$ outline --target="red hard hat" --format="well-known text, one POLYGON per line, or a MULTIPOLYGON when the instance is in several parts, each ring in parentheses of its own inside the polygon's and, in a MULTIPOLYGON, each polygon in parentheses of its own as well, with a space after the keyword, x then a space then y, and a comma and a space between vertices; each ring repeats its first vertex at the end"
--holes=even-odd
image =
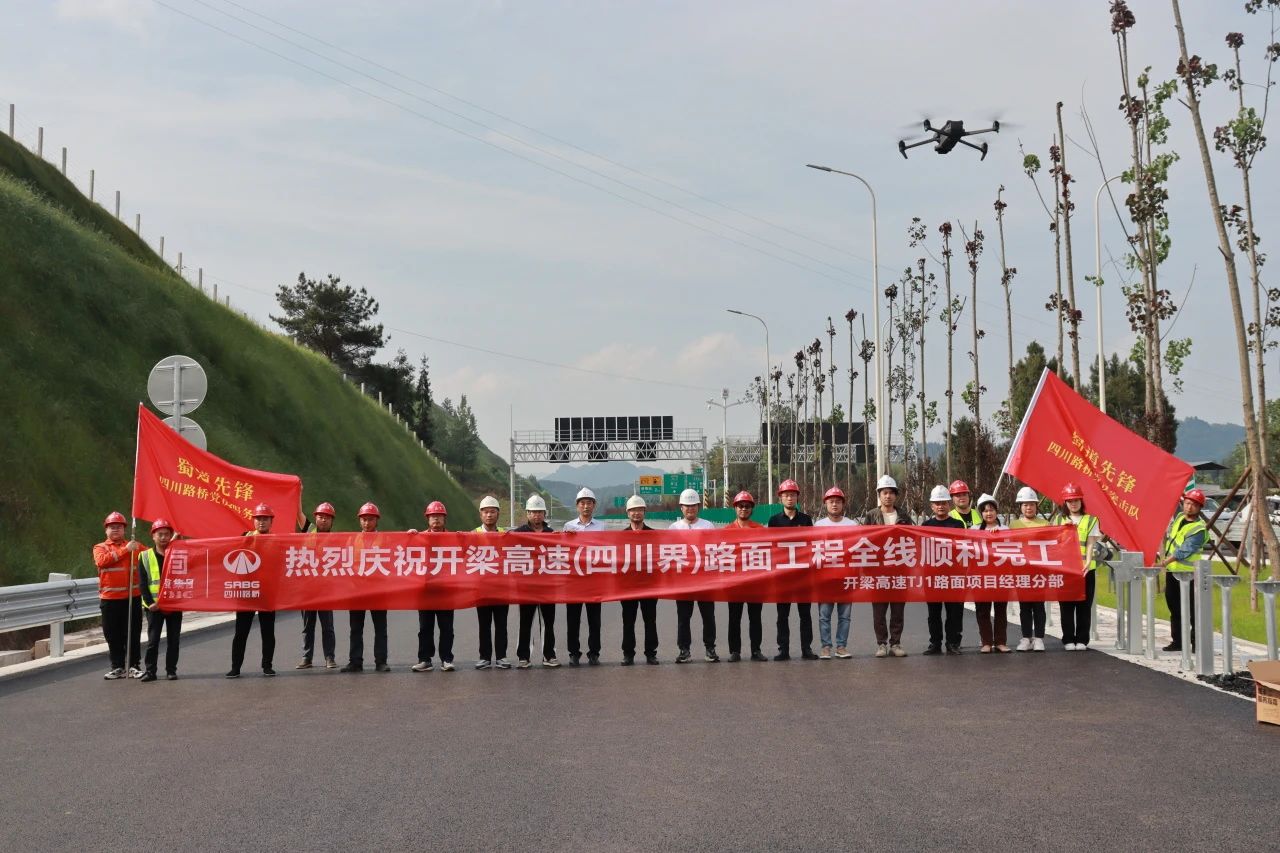
POLYGON ((1205 496, 1202 490, 1195 488, 1186 492, 1183 496, 1183 500, 1190 500, 1196 503, 1199 507, 1203 507, 1205 504, 1205 496))
POLYGON ((429 503, 426 508, 424 514, 427 518, 433 515, 447 515, 447 511, 445 505, 440 501, 436 500, 429 503))
POLYGON ((788 491, 800 493, 800 489, 796 481, 792 479, 786 479, 778 486, 777 493, 780 495, 788 491))
POLYGON ((824 502, 829 499, 834 498, 838 498, 845 501, 845 495, 839 487, 832 487, 824 493, 823 498, 824 502))
POLYGON ((740 503, 748 503, 755 505, 756 502, 754 498, 749 492, 744 490, 735 495, 732 501, 733 505, 737 505, 740 503))
POLYGON ((955 480, 950 484, 949 491, 950 495, 969 494, 970 490, 967 484, 962 480, 955 480))
POLYGON ((173 533, 174 528, 171 522, 163 518, 154 519, 150 529, 152 534, 154 534, 159 530, 164 529, 168 529, 173 533))
POLYGON ((125 516, 121 513, 117 511, 113 511, 104 519, 104 527, 114 524, 127 524, 128 522, 125 516))
POLYGON ((263 517, 274 518, 274 513, 270 506, 264 503, 260 503, 253 509, 253 517, 256 518, 263 517))
POLYGON ((372 516, 370 517, 380 518, 380 513, 378 508, 373 502, 367 502, 361 506, 357 514, 358 517, 372 516))
POLYGON ((1077 499, 1083 500, 1083 493, 1080 487, 1074 483, 1068 483, 1062 488, 1061 499, 1064 502, 1068 500, 1077 499))
POLYGON ((314 509, 313 515, 326 515, 332 517, 336 517, 336 512, 334 506, 328 502, 323 502, 314 509))

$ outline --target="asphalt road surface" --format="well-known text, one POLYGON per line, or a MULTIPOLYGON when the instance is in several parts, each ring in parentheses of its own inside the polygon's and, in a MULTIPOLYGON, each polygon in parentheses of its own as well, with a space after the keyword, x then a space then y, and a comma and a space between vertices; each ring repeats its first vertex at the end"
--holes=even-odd
MULTIPOLYGON (((391 674, 295 671, 301 620, 281 613, 275 679, 246 664, 242 679, 227 681, 230 626, 187 638, 176 682, 102 681, 105 657, 0 684, 0 850, 400 850, 404 849, 745 850, 1275 850, 1280 728, 1255 724, 1253 705, 1096 653, 978 655, 971 614, 961 657, 924 657, 924 607, 907 608, 908 659, 874 660, 869 606, 854 606, 851 661, 674 665, 675 607, 659 605, 662 666, 620 667, 620 607, 605 604, 605 660, 600 667, 475 672, 475 612, 458 612, 457 672, 414 674, 415 614, 391 615, 391 674)), ((765 606, 766 651, 773 651, 773 607, 765 606)), ((337 614, 339 660, 346 655, 345 614, 337 614)), ((722 656, 727 607, 718 605, 722 656)), ((258 662, 256 626, 247 661, 258 662)), ((556 608, 563 662, 563 608, 556 608)))

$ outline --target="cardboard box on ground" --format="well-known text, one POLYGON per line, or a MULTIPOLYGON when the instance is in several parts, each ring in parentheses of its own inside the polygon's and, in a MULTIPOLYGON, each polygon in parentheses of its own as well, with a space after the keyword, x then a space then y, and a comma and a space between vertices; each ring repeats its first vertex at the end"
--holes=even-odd
POLYGON ((1257 706, 1256 717, 1258 722, 1280 725, 1280 661, 1251 661, 1248 666, 1255 681, 1257 706))

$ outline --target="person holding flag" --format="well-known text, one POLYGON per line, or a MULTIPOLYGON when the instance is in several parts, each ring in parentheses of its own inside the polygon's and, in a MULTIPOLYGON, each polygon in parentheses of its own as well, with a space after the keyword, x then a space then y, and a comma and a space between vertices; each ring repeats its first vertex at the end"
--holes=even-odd
MULTIPOLYGON (((623 655, 622 666, 634 665, 636 646, 635 626, 637 611, 642 615, 644 626, 644 652, 647 665, 659 665, 656 619, 657 598, 623 600, 621 604, 623 621, 622 651, 623 655)), ((653 529, 644 522, 648 504, 642 496, 633 495, 626 501, 626 510, 628 518, 628 530, 637 531, 653 529)))
MULTIPOLYGON (((813 527, 813 519, 799 509, 800 488, 794 479, 786 479, 778 486, 777 493, 783 509, 768 520, 767 527, 813 527)), ((777 620, 776 624, 778 653, 773 657, 774 661, 790 661, 790 630, 789 617, 791 604, 787 602, 777 603, 777 620)), ((813 636, 811 603, 796 603, 796 608, 799 626, 800 644, 803 660, 815 660, 819 657, 811 649, 813 636)))
POLYGON ((1102 537, 1097 518, 1086 513, 1083 492, 1077 484, 1072 482, 1065 485, 1061 493, 1062 507, 1053 520, 1053 524, 1074 526, 1077 530, 1081 554, 1085 569, 1085 597, 1083 601, 1069 601, 1059 602, 1062 625, 1062 640, 1067 651, 1082 651, 1088 648, 1091 620, 1091 609, 1095 591, 1097 563, 1091 558, 1094 546, 1102 537))
MULTIPOLYGON (((479 659, 476 664, 476 669, 510 669, 511 665, 506 656, 508 642, 507 627, 509 603, 476 607, 479 630, 479 659)), ((507 532, 498 523, 500 503, 493 495, 486 495, 479 504, 481 523, 473 532, 493 534, 501 534, 507 532)))
MULTIPOLYGON (((831 619, 833 610, 837 613, 837 629, 835 639, 835 658, 848 659, 852 657, 846 650, 851 620, 851 603, 843 603, 819 603, 819 629, 821 645, 820 659, 830 660, 832 655, 831 619)), ((839 487, 831 487, 823 496, 825 515, 814 522, 814 527, 831 526, 857 526, 859 522, 844 515, 845 495, 839 487)))
MULTIPOLYGON (((303 630, 303 642, 302 657, 295 669, 311 669, 312 665, 317 620, 321 628, 322 649, 325 659, 327 669, 336 669, 336 639, 332 611, 322 611, 308 610, 302 612, 303 630)), ((336 515, 336 510, 330 502, 323 502, 316 507, 313 515, 315 531, 322 534, 331 532, 336 515)))
POLYGON ((151 526, 151 531, 154 547, 142 553, 140 561, 143 570, 146 574, 147 583, 143 588, 143 597, 148 619, 148 644, 145 655, 145 671, 139 680, 143 682, 157 681, 158 653, 162 630, 167 634, 166 659, 166 680, 177 680, 176 668, 178 660, 183 612, 179 610, 162 611, 157 601, 163 584, 164 562, 167 549, 175 534, 171 523, 164 519, 156 519, 151 526))
MULTIPOLYGON (((410 668, 415 672, 427 672, 432 670, 437 646, 435 633, 438 625, 440 666, 442 672, 454 672, 453 655, 454 627, 454 613, 451 609, 418 610, 419 631, 418 636, 418 662, 410 668)), ((423 511, 427 521, 427 534, 446 532, 447 509, 442 501, 432 500, 423 511)))
MULTIPOLYGON (((963 602, 937 602, 931 601, 927 603, 928 617, 929 643, 923 654, 928 655, 942 654, 944 641, 946 655, 959 655, 961 646, 964 612, 963 602), (945 610, 945 627, 942 619, 945 610)), ((930 495, 932 517, 923 521, 921 526, 962 529, 967 526, 963 520, 955 515, 951 505, 957 483, 963 487, 967 498, 967 487, 960 480, 949 488, 940 484, 933 488, 930 495)))
MULTIPOLYGON (((745 604, 748 621, 748 635, 750 646, 750 660, 758 662, 768 661, 761 649, 762 641, 762 603, 751 602, 745 604)), ((765 526, 751 519, 755 506, 754 497, 745 490, 739 492, 733 499, 736 518, 727 525, 725 529, 757 529, 765 526)), ((730 654, 729 662, 739 662, 741 658, 741 625, 744 607, 743 602, 728 602, 729 614, 728 641, 730 654)))
MULTIPOLYGON (((275 611, 266 611, 243 610, 236 613, 231 655, 231 668, 224 677, 231 679, 239 678, 245 654, 248 637, 252 627, 255 615, 257 616, 262 647, 261 665, 264 677, 274 677, 273 660, 276 640, 275 635, 275 611)), ((274 520, 274 513, 271 507, 264 503, 259 503, 253 511, 254 530, 247 532, 245 536, 270 535, 274 520)))
POLYGON ((142 585, 138 557, 144 546, 132 538, 126 540, 127 519, 122 513, 112 511, 104 520, 105 540, 93 546, 93 560, 98 571, 100 608, 103 632, 108 646, 111 668, 103 677, 107 680, 142 677, 141 669, 142 585))
MULTIPOLYGON (((1047 617, 1046 605, 1043 601, 1024 602, 1019 602, 1019 616, 1022 637, 1017 647, 1018 652, 1045 652, 1044 640, 1047 617)), ((1022 529, 1048 526, 1048 521, 1038 515, 1039 497, 1033 488, 1024 486, 1017 493, 1015 498, 1019 508, 1019 517, 1013 520, 1009 525, 1011 529, 1022 529)))
MULTIPOLYGON (((362 610, 349 611, 349 662, 339 670, 344 673, 354 673, 363 671, 364 631, 366 611, 362 610)), ((374 610, 368 612, 374 628, 374 648, 375 668, 376 672, 390 672, 391 668, 388 663, 388 619, 386 610, 374 610)), ((374 502, 365 502, 358 511, 358 522, 361 534, 372 534, 377 532, 380 520, 380 511, 374 502)))
MULTIPOLYGON (((877 646, 875 658, 904 657, 908 654, 901 644, 901 636, 904 626, 905 602, 876 602, 872 604, 873 622, 877 646)), ((878 505, 865 516, 864 523, 868 525, 910 525, 915 524, 908 510, 896 508, 899 492, 898 485, 892 476, 885 474, 877 482, 878 505)))
MULTIPOLYGON (((1157 564, 1167 570, 1195 570, 1194 560, 1203 550, 1208 528, 1200 514, 1206 498, 1199 488, 1193 488, 1183 495, 1179 512, 1171 521, 1165 535, 1161 550, 1161 557, 1157 564)), ((1193 586, 1189 614, 1181 613, 1180 582, 1166 573, 1165 582, 1165 598, 1170 614, 1171 642, 1162 649, 1167 652, 1182 652, 1182 618, 1188 618, 1191 624, 1190 639, 1194 650, 1195 638, 1194 618, 1195 604, 1193 586)))
MULTIPOLYGON (((975 602, 976 617, 981 641, 980 653, 1008 653, 1012 651, 1006 644, 1007 634, 1007 601, 992 601, 975 602), (994 608, 994 625, 991 617, 994 608)), ((979 497, 976 507, 983 519, 978 528, 982 530, 1005 530, 1010 529, 1000 522, 997 502, 993 495, 985 493, 979 497)))

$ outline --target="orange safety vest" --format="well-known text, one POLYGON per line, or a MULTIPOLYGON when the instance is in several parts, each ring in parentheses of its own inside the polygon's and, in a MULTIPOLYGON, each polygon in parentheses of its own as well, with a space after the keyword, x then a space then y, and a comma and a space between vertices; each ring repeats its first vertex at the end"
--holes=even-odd
POLYGON ((132 561, 137 575, 134 580, 133 591, 135 596, 141 596, 142 576, 138 566, 138 561, 145 549, 140 549, 132 558, 127 549, 127 542, 116 544, 107 540, 93 547, 93 558, 99 574, 101 600, 125 600, 129 598, 129 570, 132 561))

